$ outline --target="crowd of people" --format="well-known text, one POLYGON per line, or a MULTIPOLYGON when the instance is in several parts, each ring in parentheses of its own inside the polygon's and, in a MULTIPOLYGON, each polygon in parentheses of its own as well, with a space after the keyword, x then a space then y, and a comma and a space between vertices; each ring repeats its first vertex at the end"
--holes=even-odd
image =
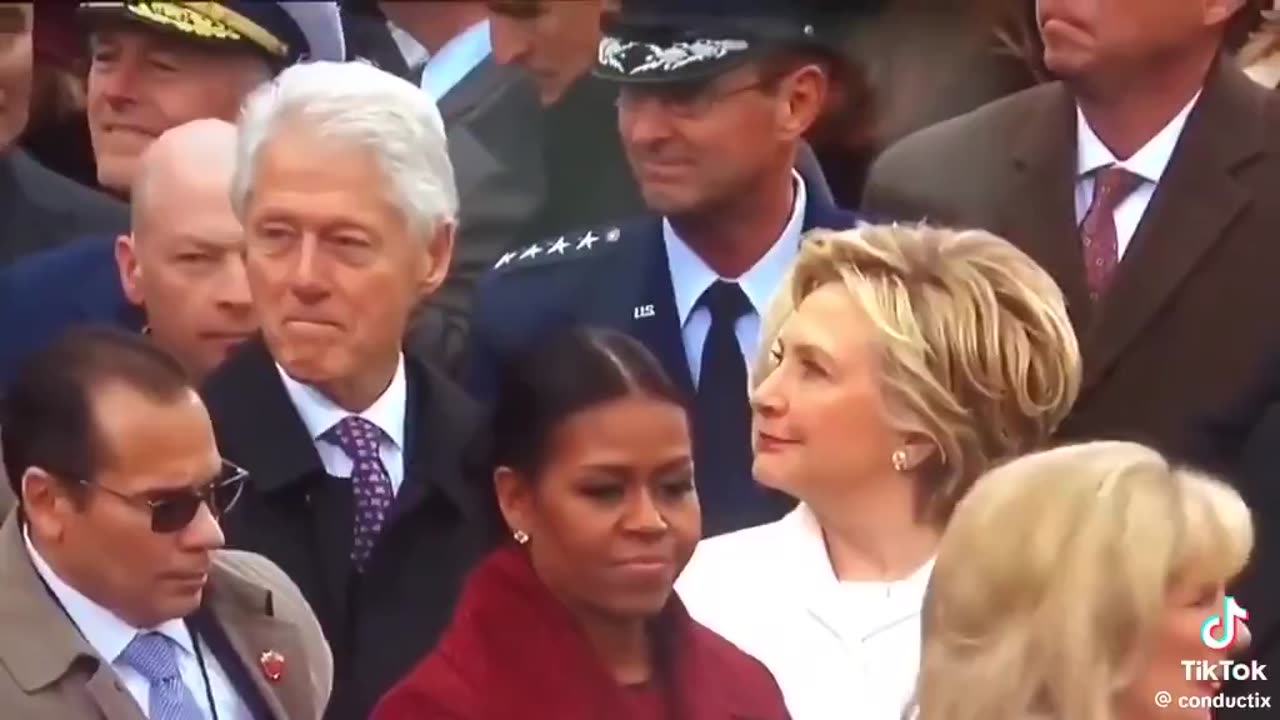
POLYGON ((875 0, 429 0, 393 2, 148 2, 0 3, 0 529, 0 715, 24 719, 587 720, 1144 720, 1273 718, 1270 667, 1280 660, 1280 491, 1280 329, 1268 309, 1280 304, 1280 245, 1280 9, 1252 0, 994 0, 970 3, 875 0))

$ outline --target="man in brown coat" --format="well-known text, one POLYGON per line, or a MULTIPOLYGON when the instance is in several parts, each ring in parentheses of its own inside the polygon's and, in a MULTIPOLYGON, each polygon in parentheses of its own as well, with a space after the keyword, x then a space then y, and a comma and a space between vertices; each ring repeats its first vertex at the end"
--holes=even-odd
MULTIPOLYGON (((1199 423, 1244 393, 1265 348, 1272 346, 1280 297, 1280 99, 1252 82, 1223 55, 1223 37, 1245 0, 1040 0, 1037 10, 1047 66, 1061 81, 1035 87, 914 135, 891 148, 875 163, 864 198, 864 213, 888 219, 981 227, 1010 239, 1050 271, 1065 292, 1084 355, 1084 382, 1077 406, 1060 431, 1064 439, 1108 438, 1141 440, 1177 458, 1186 457, 1199 423)), ((1255 650, 1268 651, 1270 622, 1260 585, 1240 601, 1254 613, 1255 650)), ((1267 524, 1260 489, 1243 484, 1241 490, 1267 524)), ((1261 546, 1255 559, 1271 551, 1261 546)))
POLYGON ((39 353, 0 399, 5 463, 19 505, 0 526, 0 670, 0 705, 6 718, 103 718, 107 720, 208 717, 316 720, 324 712, 333 684, 333 659, 316 618, 297 587, 279 567, 260 555, 224 550, 219 518, 236 504, 246 473, 219 457, 209 416, 180 365, 139 336, 112 329, 74 331, 39 353))
POLYGON ((1085 356, 1085 385, 1074 413, 1061 430, 1063 438, 1119 438, 1143 441, 1175 456, 1183 455, 1188 434, 1205 411, 1221 407, 1238 394, 1272 331, 1279 292, 1280 242, 1280 98, 1261 89, 1219 55, 1222 29, 1242 0, 1136 0, 1105 3, 1041 0, 1039 7, 1048 65, 1063 80, 1030 89, 913 135, 888 150, 875 164, 864 199, 864 212, 887 219, 978 227, 1006 236, 1050 271, 1065 292, 1085 356))

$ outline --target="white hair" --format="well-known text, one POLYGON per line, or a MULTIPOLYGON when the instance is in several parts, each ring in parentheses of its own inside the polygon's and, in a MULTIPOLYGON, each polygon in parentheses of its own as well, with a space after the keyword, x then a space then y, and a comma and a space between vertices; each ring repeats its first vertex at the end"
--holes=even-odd
POLYGON ((312 62, 292 66, 250 94, 241 110, 231 202, 238 217, 245 223, 248 203, 254 189, 258 155, 274 135, 296 128, 299 122, 323 137, 325 142, 348 143, 370 151, 386 178, 390 201, 403 213, 411 232, 428 240, 439 223, 456 223, 458 197, 442 117, 433 99, 419 87, 364 62, 312 62))

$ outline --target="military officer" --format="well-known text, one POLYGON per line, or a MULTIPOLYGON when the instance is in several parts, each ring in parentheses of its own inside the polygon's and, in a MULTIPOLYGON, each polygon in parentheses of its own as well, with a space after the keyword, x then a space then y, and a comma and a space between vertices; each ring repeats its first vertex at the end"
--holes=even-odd
POLYGON ((688 392, 705 536, 778 519, 793 503, 762 489, 752 480, 747 358, 755 358, 761 315, 796 254, 802 232, 815 227, 846 229, 858 221, 853 214, 833 206, 813 184, 794 170, 797 147, 822 109, 834 58, 823 32, 836 25, 811 5, 793 0, 624 0, 619 10, 605 16, 595 73, 618 86, 618 122, 626 154, 651 214, 633 220, 540 241, 504 255, 481 286, 475 312, 468 384, 481 401, 493 398, 496 368, 505 358, 562 325, 585 324, 618 328, 642 340, 688 392))

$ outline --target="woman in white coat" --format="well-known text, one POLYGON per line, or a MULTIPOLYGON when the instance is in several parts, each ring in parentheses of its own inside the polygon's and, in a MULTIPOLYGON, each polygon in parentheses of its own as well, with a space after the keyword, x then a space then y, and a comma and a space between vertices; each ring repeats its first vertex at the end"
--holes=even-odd
POLYGON ((1029 452, 1044 443, 1075 401, 1080 381, 1080 355, 1061 292, 1047 273, 1011 244, 981 230, 960 232, 912 226, 877 226, 842 232, 816 231, 807 237, 797 261, 767 317, 752 392, 756 479, 801 500, 797 509, 778 522, 702 541, 676 588, 694 617, 760 660, 775 674, 794 720, 897 720, 910 699, 919 665, 919 611, 940 535, 956 503, 979 475, 995 463, 1029 452))

